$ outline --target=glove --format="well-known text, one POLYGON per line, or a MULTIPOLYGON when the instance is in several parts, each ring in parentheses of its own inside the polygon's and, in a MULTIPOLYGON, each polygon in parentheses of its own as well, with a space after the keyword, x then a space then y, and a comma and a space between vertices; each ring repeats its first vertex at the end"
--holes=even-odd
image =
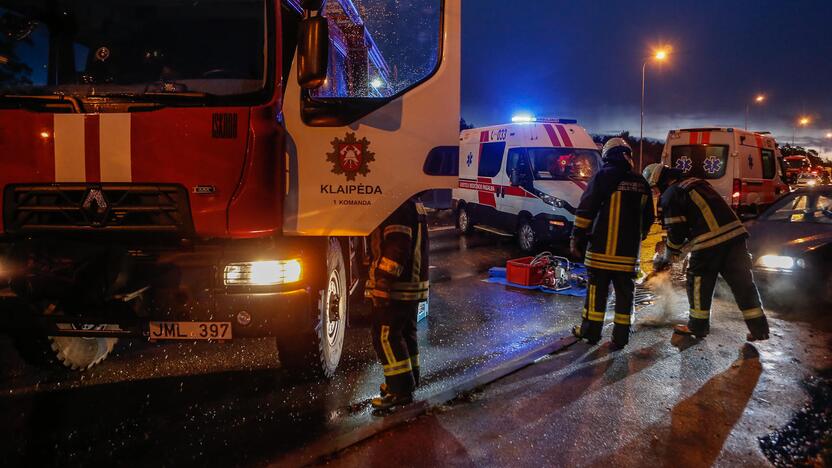
POLYGON ((373 307, 380 308, 388 307, 390 303, 389 295, 390 287, 389 281, 379 278, 376 282, 371 298, 373 303, 373 307), (387 297, 382 297, 384 296, 376 294, 378 293, 386 294, 387 297))
POLYGON ((584 254, 583 252, 585 247, 584 245, 585 243, 582 238, 576 237, 570 237, 570 245, 569 250, 572 257, 579 260, 583 258, 584 254))

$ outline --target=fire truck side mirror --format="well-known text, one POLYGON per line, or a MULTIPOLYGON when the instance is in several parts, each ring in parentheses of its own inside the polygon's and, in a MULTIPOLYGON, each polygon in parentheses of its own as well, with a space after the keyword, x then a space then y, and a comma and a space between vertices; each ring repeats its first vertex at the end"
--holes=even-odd
POLYGON ((303 19, 299 29, 297 78, 299 86, 303 89, 316 89, 323 85, 327 76, 329 52, 329 31, 327 19, 321 15, 307 17, 303 19))

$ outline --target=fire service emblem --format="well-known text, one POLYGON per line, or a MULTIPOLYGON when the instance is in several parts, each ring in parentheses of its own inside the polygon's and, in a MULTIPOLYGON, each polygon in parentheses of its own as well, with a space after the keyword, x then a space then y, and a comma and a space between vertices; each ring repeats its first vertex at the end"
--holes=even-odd
POLYGON ((375 154, 369 150, 370 142, 365 138, 357 140, 354 133, 347 133, 344 139, 335 138, 331 143, 333 147, 333 151, 327 154, 327 160, 333 164, 332 172, 336 174, 345 174, 348 181, 355 181, 357 173, 366 177, 369 172, 368 163, 374 161, 375 154))

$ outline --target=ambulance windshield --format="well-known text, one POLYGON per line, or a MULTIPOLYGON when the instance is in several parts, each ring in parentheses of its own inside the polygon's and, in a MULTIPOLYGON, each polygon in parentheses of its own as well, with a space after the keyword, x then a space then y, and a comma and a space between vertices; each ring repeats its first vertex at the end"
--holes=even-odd
POLYGON ((223 97, 259 94, 267 87, 266 4, 264 0, 7 0, 0 9, 0 94, 64 94, 78 97, 118 95, 122 97, 158 93, 188 95, 192 98, 211 96, 223 97))
POLYGON ((570 180, 574 179, 587 180, 600 168, 600 155, 598 150, 566 148, 549 148, 528 148, 528 153, 536 180, 570 180))

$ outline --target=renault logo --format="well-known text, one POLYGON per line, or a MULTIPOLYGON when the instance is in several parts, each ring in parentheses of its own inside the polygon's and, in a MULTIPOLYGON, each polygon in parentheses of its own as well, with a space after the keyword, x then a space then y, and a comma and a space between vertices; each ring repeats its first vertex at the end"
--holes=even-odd
POLYGON ((93 224, 102 225, 106 222, 109 205, 101 189, 93 188, 88 191, 82 204, 82 209, 86 216, 93 224))

